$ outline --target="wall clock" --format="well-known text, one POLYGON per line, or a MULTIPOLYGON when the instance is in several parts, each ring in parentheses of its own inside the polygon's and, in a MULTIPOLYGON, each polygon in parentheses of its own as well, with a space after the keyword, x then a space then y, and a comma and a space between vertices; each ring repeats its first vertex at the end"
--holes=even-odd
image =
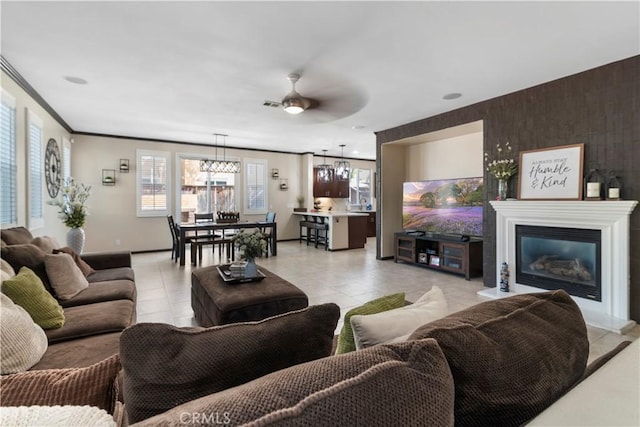
POLYGON ((58 194, 61 183, 61 166, 60 151, 57 143, 55 139, 51 138, 48 142, 46 147, 44 163, 47 188, 49 194, 51 198, 55 198, 58 194))

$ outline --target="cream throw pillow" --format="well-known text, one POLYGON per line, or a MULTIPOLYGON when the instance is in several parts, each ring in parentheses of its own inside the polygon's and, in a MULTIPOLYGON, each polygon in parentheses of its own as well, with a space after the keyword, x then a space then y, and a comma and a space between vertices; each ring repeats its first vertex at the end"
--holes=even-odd
POLYGON ((64 301, 70 299, 80 292, 88 287, 88 281, 80 269, 76 264, 71 255, 64 253, 50 254, 45 255, 45 266, 51 285, 59 299, 64 301))
POLYGON ((26 371, 38 362, 46 351, 48 346, 47 338, 42 328, 35 323, 27 311, 15 303, 8 297, 0 292, 0 370, 2 375, 26 371))
POLYGON ((1 280, 2 282, 16 276, 15 272, 13 268, 6 260, 0 258, 0 262, 1 280))
POLYGON ((32 406, 6 407, 0 408, 0 425, 9 425, 15 427, 43 426, 52 427, 85 426, 100 427, 116 427, 117 425, 113 417, 102 409, 90 406, 63 406, 57 405, 55 406, 32 406))
POLYGON ((425 294, 413 304, 380 313, 368 315, 353 315, 350 320, 354 335, 354 341, 358 350, 379 344, 401 342, 406 340, 414 330, 425 324, 448 315, 448 305, 442 290, 434 285, 431 290, 425 294))

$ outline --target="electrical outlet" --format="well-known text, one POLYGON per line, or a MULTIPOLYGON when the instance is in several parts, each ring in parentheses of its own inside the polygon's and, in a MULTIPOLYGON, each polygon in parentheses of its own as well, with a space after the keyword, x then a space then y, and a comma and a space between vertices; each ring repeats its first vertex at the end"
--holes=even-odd
POLYGON ((116 239, 115 241, 115 245, 118 246, 120 246, 121 242, 120 239, 116 239))

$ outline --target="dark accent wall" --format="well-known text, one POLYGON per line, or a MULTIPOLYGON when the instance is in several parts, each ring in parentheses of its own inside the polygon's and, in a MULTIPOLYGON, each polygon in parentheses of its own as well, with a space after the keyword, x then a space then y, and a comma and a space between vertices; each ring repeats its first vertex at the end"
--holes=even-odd
MULTIPOLYGON (((585 143, 584 164, 587 173, 590 165, 595 165, 606 177, 612 169, 620 177, 622 185, 622 198, 626 200, 640 200, 640 55, 550 82, 377 133, 378 157, 378 177, 380 168, 380 146, 385 143, 479 120, 484 122, 484 149, 492 159, 496 157, 496 143, 509 140, 516 154, 520 151, 579 143, 585 143)), ((497 193, 497 180, 485 172, 484 227, 484 285, 490 287, 495 286, 495 212, 488 203, 497 193)), ((630 249, 631 257, 631 319, 640 322, 640 207, 636 207, 631 217, 630 249)), ((517 176, 510 183, 511 196, 516 196, 517 176)))

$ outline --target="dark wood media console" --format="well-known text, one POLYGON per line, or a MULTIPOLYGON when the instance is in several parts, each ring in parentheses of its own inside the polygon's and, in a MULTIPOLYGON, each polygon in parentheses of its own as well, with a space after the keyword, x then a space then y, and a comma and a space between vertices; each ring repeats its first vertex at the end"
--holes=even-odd
POLYGON ((483 242, 481 238, 471 238, 467 241, 451 236, 432 234, 423 235, 415 233, 400 232, 395 234, 395 262, 402 261, 418 265, 422 267, 464 275, 467 281, 472 277, 482 276, 483 242))

